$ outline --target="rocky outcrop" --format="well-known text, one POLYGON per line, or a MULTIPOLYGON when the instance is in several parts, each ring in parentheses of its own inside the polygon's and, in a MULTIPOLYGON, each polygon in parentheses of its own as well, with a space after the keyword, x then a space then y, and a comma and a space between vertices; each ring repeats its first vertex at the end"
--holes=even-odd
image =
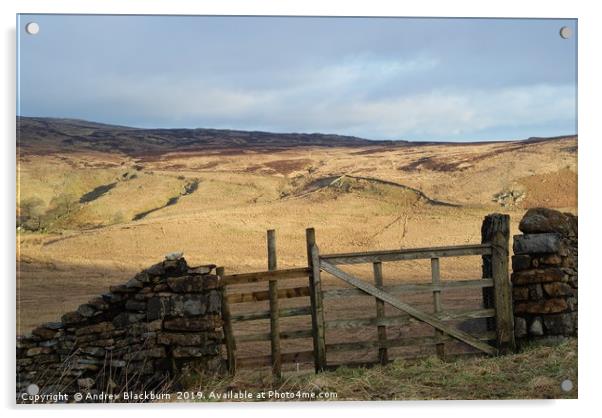
POLYGON ((526 197, 525 191, 512 189, 513 190, 508 190, 497 193, 492 197, 492 201, 497 203, 503 207, 514 207, 521 203, 526 197))
POLYGON ((33 385, 44 393, 118 393, 127 390, 159 390, 177 376, 181 376, 194 369, 212 373, 221 371, 223 365, 220 351, 222 336, 221 301, 223 296, 217 275, 210 274, 215 266, 209 265, 190 268, 179 253, 139 273, 125 284, 111 287, 109 292, 90 300, 73 311, 62 316, 61 321, 44 324, 34 329, 31 334, 17 338, 17 399, 33 385))
POLYGON ((576 336, 578 329, 577 323, 578 279, 577 265, 578 261, 578 219, 574 215, 544 208, 536 208, 528 210, 518 227, 524 233, 514 237, 512 264, 512 274, 515 327, 515 337, 520 340, 557 336, 576 336))

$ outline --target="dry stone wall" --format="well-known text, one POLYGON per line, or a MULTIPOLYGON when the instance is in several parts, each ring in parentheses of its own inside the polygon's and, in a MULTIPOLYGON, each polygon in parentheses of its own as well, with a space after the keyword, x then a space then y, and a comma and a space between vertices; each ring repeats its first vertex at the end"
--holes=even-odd
POLYGON ((518 226, 523 234, 514 236, 512 264, 512 275, 515 324, 515 336, 519 340, 548 338, 553 339, 577 335, 578 309, 578 242, 578 218, 574 215, 543 208, 537 208, 528 210, 518 226))
POLYGON ((172 257, 143 271, 123 285, 111 287, 109 292, 92 299, 77 309, 62 316, 61 321, 41 325, 25 336, 17 337, 17 398, 34 384, 44 393, 82 393, 117 393, 129 390, 148 390, 159 391, 175 378, 197 369, 212 373, 221 372, 224 366, 220 351, 223 337, 221 312, 222 292, 217 275, 211 274, 215 265, 189 267, 184 258, 172 257))

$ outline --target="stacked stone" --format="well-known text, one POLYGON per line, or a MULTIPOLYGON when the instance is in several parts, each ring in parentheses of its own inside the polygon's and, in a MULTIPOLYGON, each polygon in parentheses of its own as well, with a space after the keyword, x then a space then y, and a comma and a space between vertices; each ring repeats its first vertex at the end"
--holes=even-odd
POLYGON ((523 234, 514 236, 512 264, 513 271, 512 276, 515 323, 515 334, 518 339, 558 338, 577 335, 578 305, 577 301, 578 283, 577 263, 578 259, 578 218, 571 214, 543 208, 536 208, 528 210, 520 223, 519 228, 523 234))
POLYGON ((164 261, 141 272, 123 285, 111 287, 109 292, 91 300, 74 311, 63 315, 60 322, 47 323, 35 328, 28 336, 17 337, 17 398, 33 383, 45 393, 62 393, 159 389, 159 385, 170 381, 173 376, 179 376, 184 369, 194 368, 213 373, 221 371, 223 363, 220 351, 222 336, 221 303, 222 295, 218 277, 211 273, 215 265, 189 267, 183 257, 164 261))

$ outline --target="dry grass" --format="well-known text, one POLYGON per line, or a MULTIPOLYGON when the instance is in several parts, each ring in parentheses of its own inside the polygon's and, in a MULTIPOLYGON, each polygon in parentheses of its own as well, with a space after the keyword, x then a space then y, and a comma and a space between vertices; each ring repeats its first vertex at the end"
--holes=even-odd
MULTIPOLYGON (((213 263, 225 266, 230 273, 266 268, 265 231, 275 227, 278 237, 278 262, 281 267, 301 266, 306 264, 304 228, 314 226, 321 252, 344 252, 472 243, 479 242, 481 220, 487 213, 499 211, 511 214, 513 235, 525 208, 502 208, 490 201, 492 196, 530 176, 558 173, 568 184, 555 197, 553 188, 545 192, 546 206, 554 206, 554 202, 574 202, 576 173, 575 137, 517 147, 516 143, 499 144, 439 145, 374 148, 300 148, 275 152, 229 153, 173 153, 145 161, 118 154, 84 153, 29 155, 19 161, 19 190, 21 200, 38 196, 46 205, 62 193, 79 197, 102 185, 118 181, 116 186, 94 201, 82 205, 63 217, 53 230, 42 233, 18 232, 18 301, 20 332, 40 322, 52 320, 138 270, 156 262, 171 251, 183 251, 191 264, 213 263), (423 191, 429 198, 461 204, 457 207, 436 206, 419 199, 413 192, 391 186, 379 185, 322 190, 302 195, 295 194, 313 180, 345 173, 396 182, 423 191), (131 221, 134 214, 163 205, 191 179, 200 179, 199 189, 193 194, 181 197, 176 204, 157 211, 138 221, 131 221), (419 168, 410 171, 398 169, 415 161, 434 156, 439 165, 462 168, 448 171, 419 168), (122 177, 127 173, 137 173, 137 178, 122 177), (248 168, 255 166, 265 167, 249 173, 248 168), (95 229, 81 229, 96 224, 95 229)), ((387 266, 385 281, 389 283, 427 278, 429 273, 416 263, 406 263, 401 266, 387 266)), ((443 279, 479 277, 479 263, 474 260, 458 260, 442 266, 443 279)), ((531 182, 527 187, 536 188, 538 184, 531 182)), ((576 211, 575 205, 564 210, 576 211)), ((532 199, 529 204, 542 203, 532 199)))
POLYGON ((336 393, 336 398, 331 396, 328 400, 421 400, 444 399, 466 400, 481 399, 577 399, 577 339, 571 339, 556 346, 533 345, 525 347, 520 353, 497 357, 475 357, 443 362, 434 356, 418 361, 398 360, 384 367, 362 368, 340 368, 335 371, 318 374, 290 375, 279 382, 273 381, 269 373, 241 372, 234 377, 220 378, 199 376, 187 389, 194 392, 201 391, 206 395, 212 391, 218 393, 244 391, 255 393, 270 391, 312 393, 336 393), (561 389, 561 383, 567 378, 575 385, 571 391, 566 392, 561 389))

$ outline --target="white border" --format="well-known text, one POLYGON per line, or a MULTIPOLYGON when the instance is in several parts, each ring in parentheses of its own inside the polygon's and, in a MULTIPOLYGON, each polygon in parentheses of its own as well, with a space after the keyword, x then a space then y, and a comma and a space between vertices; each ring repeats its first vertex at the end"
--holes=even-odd
POLYGON ((223 1, 163 0, 89 0, 85 1, 69 0, 4 0, 0 2, 3 35, 1 68, 4 97, 1 103, 2 149, 2 177, 5 194, 2 207, 2 282, 4 289, 2 348, 3 373, 0 390, 6 412, 11 415, 16 412, 34 416, 45 416, 56 413, 67 416, 91 416, 122 415, 142 412, 149 417, 162 416, 178 411, 196 415, 205 414, 209 408, 212 414, 260 415, 264 417, 288 415, 292 417, 318 413, 343 414, 347 417, 364 416, 372 412, 388 415, 429 415, 507 417, 511 413, 571 417, 598 410, 595 403, 600 382, 600 363, 595 332, 601 328, 593 310, 596 306, 602 278, 594 263, 599 242, 595 237, 602 236, 595 214, 601 203, 596 167, 600 167, 600 116, 594 112, 601 102, 600 76, 602 69, 600 63, 601 17, 594 7, 595 2, 554 1, 530 2, 515 0, 488 2, 471 0, 398 2, 373 0, 305 0, 223 1), (15 144, 15 16, 16 12, 26 13, 179 14, 312 15, 383 16, 503 17, 579 18, 579 213, 581 220, 581 260, 579 376, 579 401, 433 402, 378 403, 357 403, 339 402, 327 405, 253 405, 145 405, 142 411, 131 405, 91 407, 14 408, 14 272, 15 144))

